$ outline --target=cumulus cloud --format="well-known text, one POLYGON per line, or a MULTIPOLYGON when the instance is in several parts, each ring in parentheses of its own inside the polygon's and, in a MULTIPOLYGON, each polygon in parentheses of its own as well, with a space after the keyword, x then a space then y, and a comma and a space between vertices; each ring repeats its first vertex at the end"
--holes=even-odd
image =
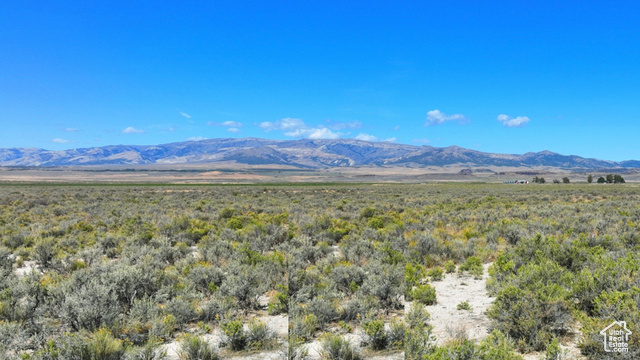
POLYGON ((283 118, 283 119, 271 122, 263 122, 257 125, 267 132, 276 130, 283 131, 285 136, 298 138, 321 139, 336 139, 340 137, 341 133, 333 131, 325 126, 311 127, 305 124, 301 119, 295 118, 283 118))
POLYGON ((144 130, 133 128, 135 127, 128 127, 124 129, 120 132, 127 134, 134 134, 132 133, 139 134, 144 133, 144 130))
POLYGON ((448 115, 444 113, 437 109, 427 112, 427 122, 424 124, 427 126, 435 125, 439 125, 444 123, 448 121, 455 121, 464 122, 468 119, 462 114, 456 114, 448 115))
POLYGON ((191 119, 192 117, 192 116, 184 112, 180 111, 179 110, 179 114, 184 117, 188 119, 191 119))
POLYGON ((199 141, 208 139, 205 137, 199 136, 195 136, 193 137, 189 137, 185 139, 188 141, 199 141))
POLYGON ((396 137, 393 137, 389 138, 382 140, 382 142, 396 142, 397 140, 397 138, 396 137))
POLYGON ((364 133, 361 133, 356 136, 355 135, 355 139, 365 141, 371 142, 375 142, 379 140, 378 139, 376 136, 364 133))
POLYGON ((505 127, 522 127, 527 124, 530 120, 529 117, 523 116, 519 116, 515 118, 511 118, 511 117, 505 114, 501 114, 497 116, 497 121, 502 122, 505 127))
POLYGON ((237 133, 241 131, 237 128, 231 127, 232 128, 228 128, 227 131, 233 133, 237 133))
POLYGON ((64 131, 67 132, 74 133, 79 131, 79 129, 77 128, 65 128, 64 131))
POLYGON ((70 141, 65 139, 59 138, 55 138, 51 140, 52 142, 57 143, 63 144, 65 143, 69 143, 70 141))
POLYGON ((317 128, 313 129, 308 129, 310 130, 307 137, 310 139, 336 139, 340 137, 339 133, 334 132, 327 128, 317 128))

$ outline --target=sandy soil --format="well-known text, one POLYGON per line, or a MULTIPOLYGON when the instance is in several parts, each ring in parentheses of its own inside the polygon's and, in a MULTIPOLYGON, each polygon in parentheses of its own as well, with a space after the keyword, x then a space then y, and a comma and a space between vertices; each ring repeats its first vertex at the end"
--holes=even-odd
MULTIPOLYGON (((442 281, 434 281, 429 284, 436 288, 437 303, 426 307, 431 316, 429 323, 434 327, 433 333, 436 337, 437 344, 441 345, 452 339, 456 333, 463 332, 472 340, 483 340, 489 333, 490 322, 486 315, 487 310, 494 299, 488 295, 485 284, 488 275, 487 270, 490 264, 485 264, 483 279, 476 280, 469 276, 456 274, 446 274, 442 281), (471 306, 471 310, 458 310, 456 305, 467 300, 471 306)), ((405 314, 409 309, 410 304, 406 303, 405 314)))

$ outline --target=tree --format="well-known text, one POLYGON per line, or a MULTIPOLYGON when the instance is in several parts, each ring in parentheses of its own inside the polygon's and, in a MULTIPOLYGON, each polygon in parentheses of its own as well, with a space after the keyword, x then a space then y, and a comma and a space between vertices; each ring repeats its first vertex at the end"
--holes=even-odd
POLYGON ((553 183, 555 184, 559 184, 560 182, 561 181, 557 179, 553 179, 553 183))
POLYGON ((602 176, 598 178, 597 183, 601 184, 606 182, 604 178, 602 176))
POLYGON ((625 183, 625 181, 621 175, 616 175, 618 174, 614 175, 614 180, 613 178, 614 183, 625 183))
POLYGON ((587 180, 588 183, 592 183, 593 181, 593 177, 590 173, 590 175, 588 175, 587 180))
POLYGON ((563 177, 562 182, 566 184, 570 183, 570 179, 567 177, 563 177))
POLYGON ((614 182, 614 178, 613 174, 607 174, 605 178, 606 182, 610 184, 614 182))
POLYGON ((539 183, 543 184, 545 183, 545 179, 542 177, 541 176, 538 180, 539 183))

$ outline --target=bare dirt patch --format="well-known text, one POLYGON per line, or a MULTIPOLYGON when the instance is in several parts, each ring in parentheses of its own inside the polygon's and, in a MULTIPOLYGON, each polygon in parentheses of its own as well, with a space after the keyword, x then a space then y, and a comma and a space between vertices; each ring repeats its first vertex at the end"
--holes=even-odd
MULTIPOLYGON (((490 265, 485 263, 483 279, 477 280, 470 276, 455 274, 446 274, 442 281, 429 282, 436 289, 437 303, 426 307, 431 316, 429 323, 433 326, 433 333, 436 337, 437 344, 442 345, 453 338, 457 333, 464 332, 470 340, 483 340, 489 333, 490 322, 486 315, 488 309, 495 298, 489 296, 486 288, 487 270, 490 265), (458 310, 456 306, 466 300, 471 306, 471 310, 458 310)), ((410 309, 404 309, 406 313, 410 309)))

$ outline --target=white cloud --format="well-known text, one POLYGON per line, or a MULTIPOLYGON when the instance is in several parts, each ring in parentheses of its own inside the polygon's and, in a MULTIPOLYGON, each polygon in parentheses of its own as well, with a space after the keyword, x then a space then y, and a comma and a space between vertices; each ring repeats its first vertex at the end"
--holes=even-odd
POLYGON ((396 126, 392 129, 395 131, 399 130, 400 128, 400 126, 396 126))
POLYGON ((179 114, 184 117, 188 119, 191 119, 192 117, 192 116, 184 112, 180 111, 179 110, 179 114))
POLYGON ((52 142, 56 143, 65 144, 63 143, 68 143, 71 141, 64 139, 59 138, 55 138, 51 140, 52 142))
POLYGON ((79 131, 79 129, 77 128, 65 128, 64 131, 67 132, 74 133, 79 131))
POLYGON ((375 142, 379 140, 378 139, 376 136, 364 133, 361 133, 356 136, 355 135, 355 139, 365 141, 371 142, 375 142))
POLYGON ((336 139, 340 137, 339 133, 334 132, 327 128, 318 128, 314 129, 309 129, 311 130, 308 135, 309 140, 310 139, 336 139))
POLYGON ((266 131, 277 130, 287 131, 288 130, 294 130, 307 128, 303 121, 297 118, 284 118, 274 122, 263 122, 258 125, 266 131))
POLYGON ((413 139, 412 142, 420 144, 427 144, 431 142, 432 141, 426 138, 421 138, 419 139, 413 139))
POLYGON ((232 128, 228 128, 227 131, 233 133, 238 133, 241 131, 237 128, 231 127, 232 128))
POLYGON ((397 140, 397 138, 396 137, 393 137, 389 138, 382 140, 382 142, 396 142, 397 140))
POLYGON ((338 132, 335 132, 328 128, 323 126, 313 127, 307 126, 301 119, 295 118, 285 118, 272 122, 261 122, 258 126, 267 132, 275 130, 283 131, 285 136, 298 138, 321 139, 338 139, 342 134, 338 132))
POLYGON ((169 127, 168 130, 170 132, 174 132, 175 130, 175 128, 173 127, 169 127))
POLYGON ((127 134, 135 133, 137 134, 144 133, 144 130, 133 128, 135 127, 128 127, 124 129, 120 132, 127 134))
POLYGON ((456 114, 448 115, 442 112, 437 109, 427 112, 427 122, 424 124, 427 126, 443 124, 444 122, 451 121, 458 121, 463 122, 467 120, 463 114, 456 114))
POLYGON ((242 123, 234 121, 224 121, 221 125, 223 126, 236 128, 238 127, 242 127, 243 125, 242 123))
POLYGON ((185 139, 188 141, 199 141, 208 139, 205 137, 199 136, 195 136, 193 137, 189 137, 185 139))
POLYGON ((528 123, 530 121, 529 117, 523 116, 519 116, 515 118, 511 118, 511 117, 505 114, 501 114, 497 116, 497 121, 502 122, 504 126, 509 127, 522 127, 528 123))

